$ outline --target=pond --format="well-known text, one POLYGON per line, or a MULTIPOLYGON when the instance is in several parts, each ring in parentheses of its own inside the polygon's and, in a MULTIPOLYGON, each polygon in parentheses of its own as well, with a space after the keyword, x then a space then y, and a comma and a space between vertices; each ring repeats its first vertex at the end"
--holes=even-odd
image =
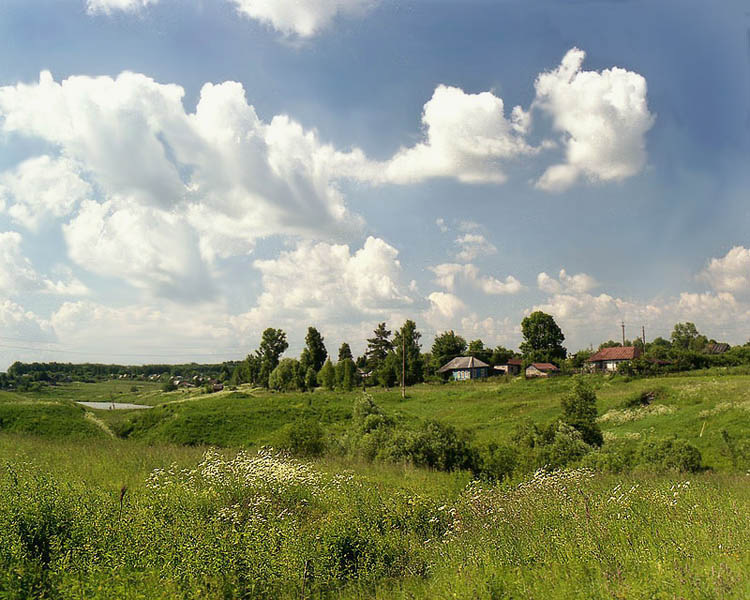
POLYGON ((91 409, 106 410, 120 410, 143 409, 151 408, 151 406, 133 404, 131 403, 107 402, 81 401, 76 403, 91 409))

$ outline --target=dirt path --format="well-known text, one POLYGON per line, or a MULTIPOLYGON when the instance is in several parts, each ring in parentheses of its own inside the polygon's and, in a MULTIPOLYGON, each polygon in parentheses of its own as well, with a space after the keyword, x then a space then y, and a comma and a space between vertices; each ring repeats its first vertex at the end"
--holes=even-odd
POLYGON ((116 437, 112 431, 107 424, 97 417, 91 411, 86 411, 84 417, 100 428, 109 436, 112 438, 116 437))

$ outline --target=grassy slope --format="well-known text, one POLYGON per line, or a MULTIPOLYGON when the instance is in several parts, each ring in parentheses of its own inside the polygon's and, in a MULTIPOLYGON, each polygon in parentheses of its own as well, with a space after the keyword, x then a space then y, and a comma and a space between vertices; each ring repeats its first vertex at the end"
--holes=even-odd
MULTIPOLYGON (((353 399, 361 392, 328 392, 277 394, 243 387, 240 391, 204 395, 199 390, 162 393, 156 384, 112 381, 99 384, 74 384, 52 388, 47 393, 33 395, 0 393, 0 407, 9 402, 40 414, 53 409, 49 403, 31 408, 29 401, 54 402, 58 400, 115 400, 160 406, 148 411, 95 411, 98 417, 115 427, 130 419, 133 424, 131 437, 155 443, 206 444, 225 446, 257 446, 277 444, 283 427, 297 418, 319 418, 333 435, 347 427, 353 399), (136 394, 129 391, 134 384, 140 389, 136 394)), ((593 377, 591 381, 597 390, 600 416, 610 413, 600 425, 609 437, 679 436, 689 440, 700 449, 707 464, 718 469, 729 468, 720 434, 723 428, 736 438, 747 437, 750 412, 750 375, 723 376, 721 370, 705 374, 628 381, 593 377), (644 390, 657 390, 656 411, 626 414, 617 412, 624 401, 644 390)), ((376 403, 407 425, 431 418, 473 431, 478 442, 508 442, 517 423, 525 419, 545 423, 559 416, 561 399, 570 388, 570 378, 557 378, 552 380, 467 382, 415 386, 409 389, 406 401, 401 400, 398 390, 371 389, 376 403)))
POLYGON ((195 468, 202 451, 198 448, 142 445, 115 440, 73 442, 0 434, 0 466, 0 497, 0 596, 17 597, 157 598, 300 597, 359 598, 737 598, 748 598, 750 484, 746 476, 706 474, 692 478, 689 484, 674 476, 600 477, 589 479, 575 474, 538 480, 524 486, 468 487, 465 474, 436 473, 392 465, 354 465, 328 459, 311 464, 315 472, 340 473, 344 467, 356 467, 350 483, 326 488, 309 478, 285 475, 278 487, 257 489, 214 482, 206 492, 180 484, 179 468, 195 468), (222 514, 256 506, 253 499, 270 500, 270 509, 259 523, 252 516, 229 522, 222 514), (149 489, 144 483, 151 470, 173 464, 178 467, 165 477, 175 484, 149 489), (121 520, 119 514, 120 485, 128 485, 121 520))

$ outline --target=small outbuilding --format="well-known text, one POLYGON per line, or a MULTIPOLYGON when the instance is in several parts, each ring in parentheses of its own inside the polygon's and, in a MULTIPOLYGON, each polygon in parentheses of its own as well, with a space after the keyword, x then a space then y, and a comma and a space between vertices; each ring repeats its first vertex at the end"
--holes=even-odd
POLYGON ((603 348, 587 359, 589 370, 597 371, 610 372, 616 371, 619 364, 639 358, 642 354, 640 348, 632 346, 617 346, 615 347, 603 348))
POLYGON ((712 343, 714 344, 709 344, 704 348, 704 353, 714 355, 722 354, 726 352, 730 349, 730 345, 726 343, 712 343))
POLYGON ((514 376, 519 375, 521 371, 522 367, 522 359, 509 359, 506 364, 494 366, 494 370, 496 374, 508 374, 514 376))
POLYGON ((488 364, 474 357, 459 357, 455 358, 439 369, 437 373, 450 373, 452 380, 466 380, 484 378, 488 377, 489 368, 488 364))
POLYGON ((559 368, 553 364, 549 363, 531 363, 526 369, 525 373, 527 378, 540 377, 547 377, 559 374, 559 368))

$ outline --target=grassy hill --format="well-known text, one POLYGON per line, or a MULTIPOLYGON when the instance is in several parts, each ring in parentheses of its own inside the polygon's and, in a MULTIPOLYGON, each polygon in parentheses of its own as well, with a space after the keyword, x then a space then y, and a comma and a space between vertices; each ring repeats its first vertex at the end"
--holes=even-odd
MULTIPOLYGON (((748 598, 750 480, 744 472, 681 473, 641 470, 611 475, 579 468, 551 473, 518 473, 500 483, 476 482, 467 471, 442 472, 416 468, 406 463, 366 462, 348 454, 301 461, 271 453, 241 452, 238 448, 276 444, 295 421, 307 418, 321 421, 327 439, 336 439, 355 425, 351 407, 362 391, 277 394, 246 388, 212 394, 190 391, 130 390, 132 383, 108 383, 52 387, 44 393, 0 394, 0 597, 173 598, 565 598, 748 598), (139 411, 85 410, 71 400, 113 400, 153 405, 139 411), (228 447, 206 452, 205 444, 228 447), (108 436, 107 429, 128 437, 108 436)), ((692 376, 637 380, 591 378, 607 444, 677 435, 700 447, 706 463, 718 471, 731 471, 720 432, 747 439, 750 414, 750 377, 713 372, 692 376), (650 404, 632 403, 645 392, 650 404)), ((414 386, 404 402, 397 391, 372 390, 374 401, 402 427, 415 429, 429 418, 472 431, 476 443, 509 442, 517 424, 527 419, 543 424, 559 417, 561 398, 570 391, 571 379, 414 386)))
MULTIPOLYGON (((0 394, 0 414, 15 415, 2 421, 2 429, 50 435, 64 435, 67 428, 74 435, 102 434, 70 400, 110 400, 154 406, 149 410, 133 411, 87 410, 121 436, 153 443, 254 447, 278 444, 289 425, 303 418, 319 421, 330 438, 342 434, 350 424, 352 403, 362 392, 330 392, 318 389, 313 393, 275 393, 243 386, 239 390, 205 394, 198 390, 162 392, 156 384, 113 381, 95 384, 71 384, 49 388, 45 394, 0 394)), ((596 391, 600 425, 607 441, 656 439, 675 435, 689 441, 700 450, 707 465, 722 471, 732 467, 721 433, 725 429, 734 439, 748 438, 750 418, 750 375, 730 375, 722 369, 702 373, 647 379, 588 377, 596 391), (623 408, 629 401, 642 394, 649 395, 650 405, 636 408, 623 408)), ((409 388, 407 400, 401 399, 399 390, 368 389, 377 405, 404 427, 415 427, 426 419, 434 419, 470 432, 477 444, 509 443, 518 424, 528 421, 544 424, 561 415, 560 401, 571 389, 572 379, 561 377, 547 380, 522 380, 423 384, 409 388)))

